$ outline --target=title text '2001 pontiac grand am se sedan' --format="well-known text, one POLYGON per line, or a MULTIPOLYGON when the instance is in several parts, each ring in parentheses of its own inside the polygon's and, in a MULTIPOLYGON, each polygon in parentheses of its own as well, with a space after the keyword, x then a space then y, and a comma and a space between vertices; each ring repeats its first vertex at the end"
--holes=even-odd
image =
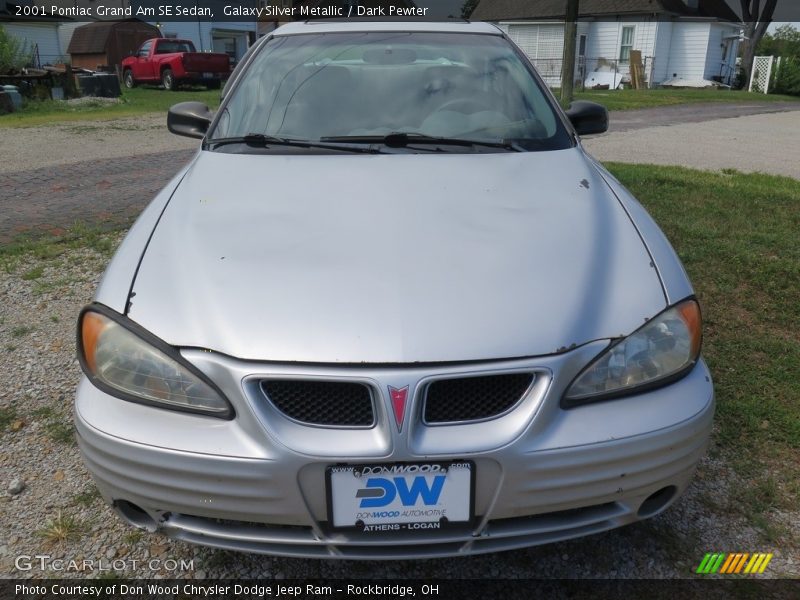
POLYGON ((231 77, 216 115, 194 101, 174 106, 167 121, 172 132, 204 139, 196 156, 145 209, 119 249, 78 326, 79 356, 85 375, 77 392, 75 415, 81 453, 103 496, 131 524, 191 542, 237 550, 295 556, 376 559, 430 557, 500 551, 591 534, 657 515, 684 491, 708 443, 714 405, 710 375, 700 356, 702 316, 683 268, 663 234, 636 200, 582 149, 578 135, 605 131, 608 113, 596 104, 578 103, 562 113, 525 56, 494 26, 477 23, 328 22, 290 23, 256 43, 231 77))

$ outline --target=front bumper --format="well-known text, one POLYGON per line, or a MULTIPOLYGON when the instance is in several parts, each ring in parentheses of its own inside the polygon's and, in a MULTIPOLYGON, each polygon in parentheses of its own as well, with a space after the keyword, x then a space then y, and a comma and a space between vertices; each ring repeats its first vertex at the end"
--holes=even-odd
MULTIPOLYGON (((76 398, 76 425, 81 452, 102 494, 129 521, 152 530, 159 529, 174 538, 226 549, 291 556, 369 559, 438 557, 500 551, 578 537, 625 525, 661 512, 684 491, 709 441, 714 406, 713 387, 703 361, 686 377, 668 386, 636 396, 564 410, 557 405, 565 382, 599 350, 595 343, 562 355, 492 364, 492 371, 535 367, 542 374, 540 387, 510 415, 486 423, 434 428, 412 423, 401 432, 379 427, 359 431, 312 428, 281 422, 254 405, 248 388, 251 376, 300 369, 241 363, 207 353, 184 354, 215 380, 235 405, 237 418, 227 421, 165 411, 112 398, 83 379, 76 398), (468 525, 433 531, 368 533, 330 529, 325 498, 325 468, 336 463, 420 461, 469 458, 476 466, 475 519, 468 525)), ((442 367, 396 369, 352 369, 362 377, 392 386, 407 381, 424 381, 431 371, 442 372, 442 367)), ((445 367, 444 371, 476 371, 476 366, 445 367)), ((338 376, 355 376, 337 366, 338 376)))

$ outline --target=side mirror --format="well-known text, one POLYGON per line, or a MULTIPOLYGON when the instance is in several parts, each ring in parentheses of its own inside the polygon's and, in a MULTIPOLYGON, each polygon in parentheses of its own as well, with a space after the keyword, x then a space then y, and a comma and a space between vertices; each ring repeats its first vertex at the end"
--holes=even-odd
POLYGON ((565 113, 573 125, 578 135, 586 135, 603 133, 608 130, 608 110, 603 106, 594 102, 582 101, 576 101, 571 104, 565 113))
POLYGON ((200 102, 194 101, 189 101, 176 104, 169 109, 167 121, 167 125, 170 132, 178 135, 200 139, 204 137, 212 120, 213 115, 208 106, 200 102))

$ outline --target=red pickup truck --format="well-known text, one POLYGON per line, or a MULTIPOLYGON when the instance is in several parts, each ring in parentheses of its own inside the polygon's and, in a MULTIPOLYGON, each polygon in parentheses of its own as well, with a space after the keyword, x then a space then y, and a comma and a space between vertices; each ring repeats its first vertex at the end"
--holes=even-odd
POLYGON ((135 53, 122 61, 123 81, 126 88, 133 88, 136 84, 159 82, 168 90, 172 90, 181 84, 204 84, 209 89, 219 89, 222 80, 227 78, 230 72, 230 63, 228 55, 223 53, 204 53, 196 52, 192 41, 169 38, 154 38, 145 41, 135 53))

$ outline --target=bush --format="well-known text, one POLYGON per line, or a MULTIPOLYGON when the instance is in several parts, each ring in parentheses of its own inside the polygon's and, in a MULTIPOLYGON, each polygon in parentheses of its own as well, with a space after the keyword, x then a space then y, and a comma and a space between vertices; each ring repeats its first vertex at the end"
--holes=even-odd
POLYGON ((742 90, 747 89, 749 83, 748 74, 739 66, 737 66, 735 75, 734 80, 732 84, 732 88, 736 90, 742 90))
POLYGON ((772 91, 776 93, 796 96, 800 96, 800 59, 796 58, 783 58, 778 68, 776 65, 772 85, 772 91))
POLYGON ((32 52, 27 48, 27 44, 8 34, 0 24, 0 74, 18 71, 31 62, 32 56, 32 52))

